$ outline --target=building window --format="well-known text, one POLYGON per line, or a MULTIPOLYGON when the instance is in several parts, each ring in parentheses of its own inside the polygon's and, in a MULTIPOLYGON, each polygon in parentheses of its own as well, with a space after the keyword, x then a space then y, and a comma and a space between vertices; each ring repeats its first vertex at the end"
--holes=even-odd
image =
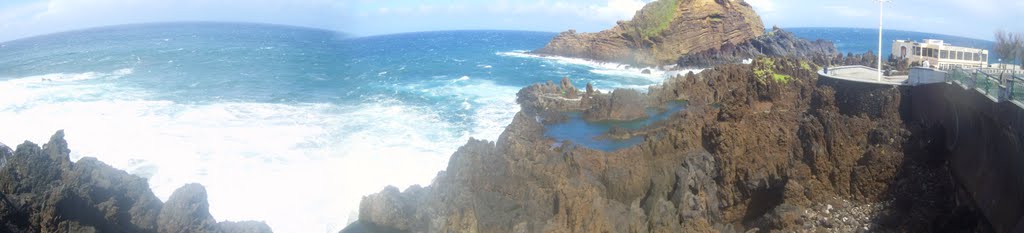
POLYGON ((900 51, 900 58, 906 58, 907 56, 907 47, 905 46, 901 46, 900 51))
POLYGON ((948 57, 948 51, 946 50, 940 50, 940 58, 943 59, 947 59, 948 57))
POLYGON ((973 60, 976 61, 981 61, 981 57, 980 54, 976 53, 974 53, 973 60))
POLYGON ((915 46, 915 47, 911 48, 913 49, 913 55, 917 56, 921 55, 921 53, 920 48, 915 46))
POLYGON ((983 61, 987 62, 988 60, 987 54, 982 54, 981 57, 981 61, 983 61))
POLYGON ((964 54, 963 52, 959 52, 958 50, 957 54, 957 58, 955 59, 959 60, 963 60, 964 54))

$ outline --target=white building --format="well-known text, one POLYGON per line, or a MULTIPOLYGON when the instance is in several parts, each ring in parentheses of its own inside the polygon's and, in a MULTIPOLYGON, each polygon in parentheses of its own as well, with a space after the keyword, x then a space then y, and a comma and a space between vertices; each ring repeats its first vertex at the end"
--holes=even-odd
POLYGON ((916 62, 924 65, 926 61, 932 67, 943 69, 947 69, 955 67, 968 68, 980 68, 988 66, 988 60, 989 50, 954 46, 945 43, 941 40, 931 39, 927 39, 922 42, 903 40, 895 40, 892 45, 892 52, 893 56, 899 59, 907 59, 912 63, 916 62))

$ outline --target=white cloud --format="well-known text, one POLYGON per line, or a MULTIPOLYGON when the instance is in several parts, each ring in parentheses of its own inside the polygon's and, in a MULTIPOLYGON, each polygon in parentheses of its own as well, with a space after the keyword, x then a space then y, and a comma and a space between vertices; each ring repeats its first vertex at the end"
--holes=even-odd
POLYGON ((585 14, 584 17, 588 16, 596 20, 613 22, 619 20, 631 19, 636 11, 640 10, 647 3, 640 0, 608 0, 605 5, 593 5, 588 8, 595 14, 585 14))
POLYGON ((765 13, 772 12, 776 11, 776 6, 773 0, 747 0, 745 1, 754 7, 757 12, 761 13, 765 13))

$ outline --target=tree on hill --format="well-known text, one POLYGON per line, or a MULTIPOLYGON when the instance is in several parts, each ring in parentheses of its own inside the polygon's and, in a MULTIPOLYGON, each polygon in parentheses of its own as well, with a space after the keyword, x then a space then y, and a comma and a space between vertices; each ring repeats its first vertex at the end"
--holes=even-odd
POLYGON ((1003 30, 998 30, 994 33, 995 41, 994 49, 998 56, 1003 61, 1002 64, 1008 63, 1024 65, 1024 37, 1021 33, 1007 32, 1003 30))

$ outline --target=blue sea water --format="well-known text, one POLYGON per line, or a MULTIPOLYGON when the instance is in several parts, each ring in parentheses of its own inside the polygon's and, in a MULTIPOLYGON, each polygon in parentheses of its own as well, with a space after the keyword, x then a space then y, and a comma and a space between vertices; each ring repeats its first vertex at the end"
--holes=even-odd
MULTIPOLYGON (((580 59, 534 56, 523 52, 541 47, 556 33, 508 31, 459 31, 414 33, 356 38, 325 30, 272 25, 213 23, 172 23, 118 26, 61 33, 0 43, 0 141, 11 145, 26 139, 42 143, 56 130, 65 128, 74 160, 90 155, 115 167, 147 178, 156 195, 164 200, 183 183, 198 182, 207 186, 212 214, 220 220, 264 220, 278 232, 336 232, 355 218, 360 198, 390 185, 402 188, 415 184, 427 185, 438 171, 445 169, 449 155, 470 138, 495 140, 519 109, 514 95, 522 86, 570 77, 578 87, 590 81, 597 89, 640 88, 660 82, 672 72, 656 71, 648 76, 618 64, 592 62, 580 59)), ((793 29, 800 36, 834 39, 842 52, 864 52, 876 43, 869 30, 847 29, 793 29)), ((564 133, 583 132, 591 125, 570 125, 564 133)), ((910 33, 907 37, 918 38, 932 35, 910 33)))
POLYGON ((336 232, 355 217, 361 195, 373 193, 390 184, 403 188, 415 184, 425 185, 447 165, 448 156, 471 137, 495 140, 516 113, 515 92, 527 85, 570 77, 579 87, 590 81, 597 88, 607 90, 618 87, 642 87, 662 81, 666 73, 645 74, 613 64, 566 58, 540 58, 523 52, 543 46, 555 33, 504 31, 461 31, 416 33, 354 38, 332 31, 272 25, 208 23, 175 23, 120 26, 76 31, 0 43, 0 125, 0 141, 13 145, 26 139, 43 143, 53 131, 65 128, 74 159, 90 155, 116 167, 147 178, 156 195, 164 199, 184 183, 199 182, 208 188, 212 214, 222 220, 265 219, 277 232, 336 232))

